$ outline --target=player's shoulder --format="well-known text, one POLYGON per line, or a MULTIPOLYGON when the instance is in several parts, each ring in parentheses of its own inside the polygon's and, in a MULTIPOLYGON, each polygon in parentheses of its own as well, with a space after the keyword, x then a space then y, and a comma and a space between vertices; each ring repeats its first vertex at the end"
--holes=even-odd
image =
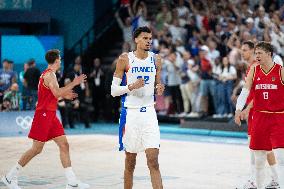
POLYGON ((45 79, 53 78, 56 77, 55 73, 53 71, 49 70, 45 71, 47 72, 42 73, 42 77, 45 79))
POLYGON ((128 53, 126 52, 122 53, 118 58, 118 60, 123 61, 128 61, 128 53))
POLYGON ((117 64, 117 66, 123 68, 121 67, 126 67, 126 65, 127 65, 129 60, 128 59, 128 53, 123 53, 118 57, 117 62, 116 66, 117 64))
POLYGON ((161 61, 161 56, 159 54, 153 53, 154 57, 155 57, 156 61, 161 61))

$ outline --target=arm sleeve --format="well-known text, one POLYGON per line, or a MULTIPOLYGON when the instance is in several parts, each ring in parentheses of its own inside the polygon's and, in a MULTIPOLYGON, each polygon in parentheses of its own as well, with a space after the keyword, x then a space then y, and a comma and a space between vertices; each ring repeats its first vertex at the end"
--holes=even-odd
POLYGON ((242 111, 246 103, 248 95, 249 95, 249 90, 245 88, 242 88, 242 90, 237 100, 236 109, 237 110, 238 110, 242 111))
POLYGON ((128 93, 131 91, 128 88, 128 86, 120 86, 122 79, 115 77, 113 77, 113 79, 111 87, 111 94, 113 97, 118 96, 120 96, 126 93, 128 93))

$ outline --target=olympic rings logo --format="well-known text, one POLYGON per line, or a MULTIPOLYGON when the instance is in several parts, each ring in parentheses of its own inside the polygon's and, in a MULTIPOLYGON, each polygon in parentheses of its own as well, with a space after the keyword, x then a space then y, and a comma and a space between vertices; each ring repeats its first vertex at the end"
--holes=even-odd
POLYGON ((17 116, 16 119, 16 124, 21 127, 21 128, 26 130, 30 128, 32 124, 33 119, 31 118, 33 117, 27 116, 23 117, 21 116, 17 116))

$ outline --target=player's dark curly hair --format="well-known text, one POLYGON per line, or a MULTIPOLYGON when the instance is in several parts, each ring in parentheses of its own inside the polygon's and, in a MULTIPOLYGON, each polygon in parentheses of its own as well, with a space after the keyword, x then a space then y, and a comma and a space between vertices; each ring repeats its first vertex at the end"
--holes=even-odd
POLYGON ((150 29, 151 28, 146 27, 148 26, 144 26, 142 27, 138 27, 133 33, 133 39, 137 38, 142 32, 151 33, 152 33, 150 29))

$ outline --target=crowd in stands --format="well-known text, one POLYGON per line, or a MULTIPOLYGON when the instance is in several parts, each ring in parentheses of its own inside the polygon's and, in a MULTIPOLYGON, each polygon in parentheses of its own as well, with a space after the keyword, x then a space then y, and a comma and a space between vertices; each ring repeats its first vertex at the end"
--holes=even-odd
MULTIPOLYGON (((250 40, 254 42, 261 41, 270 41, 275 48, 274 61, 283 65, 282 59, 284 55, 284 8, 283 1, 277 0, 237 0, 233 1, 225 0, 206 0, 194 1, 190 0, 162 1, 156 14, 149 15, 146 2, 134 0, 134 2, 122 1, 121 9, 114 15, 123 33, 124 44, 121 52, 127 52, 135 49, 131 34, 138 26, 149 26, 153 33, 153 42, 152 51, 161 54, 163 63, 161 78, 166 87, 164 95, 157 98, 156 108, 160 114, 194 117, 211 115, 215 118, 232 117, 234 110, 234 103, 240 87, 244 82, 247 64, 242 58, 240 48, 243 42, 250 40)), ((85 70, 80 56, 74 60, 70 69, 65 70, 66 74, 58 73, 58 79, 60 86, 64 86, 81 73, 88 73, 88 82, 73 89, 80 96, 74 101, 59 99, 59 108, 64 126, 74 127, 74 122, 77 118, 83 122, 86 128, 90 127, 89 121, 96 121, 101 119, 108 120, 118 119, 119 113, 119 99, 110 97, 110 88, 116 60, 109 69, 102 68, 103 62, 97 57, 92 62, 93 70, 85 70)), ((13 61, 3 59, 0 71, 0 111, 34 110, 37 99, 37 84, 41 72, 36 68, 35 60, 29 60, 24 66, 23 71, 18 74, 13 69, 13 61)))
POLYGON ((240 49, 243 42, 250 40, 254 42, 263 41, 271 42, 275 48, 274 61, 283 65, 282 59, 284 55, 284 2, 280 0, 237 0, 233 1, 227 0, 201 0, 197 1, 189 0, 179 0, 175 1, 167 0, 161 1, 158 12, 152 15, 148 15, 147 5, 142 1, 136 0, 133 2, 123 3, 122 8, 116 14, 117 21, 122 30, 125 46, 130 46, 133 51, 133 43, 130 38, 132 31, 139 26, 146 26, 150 27, 153 33, 153 51, 160 54, 163 59, 162 81, 166 86, 164 97, 157 97, 157 109, 161 114, 194 117, 212 115, 216 118, 233 117, 235 96, 239 93, 233 93, 235 87, 243 84, 246 71, 247 64, 242 58, 240 49))

